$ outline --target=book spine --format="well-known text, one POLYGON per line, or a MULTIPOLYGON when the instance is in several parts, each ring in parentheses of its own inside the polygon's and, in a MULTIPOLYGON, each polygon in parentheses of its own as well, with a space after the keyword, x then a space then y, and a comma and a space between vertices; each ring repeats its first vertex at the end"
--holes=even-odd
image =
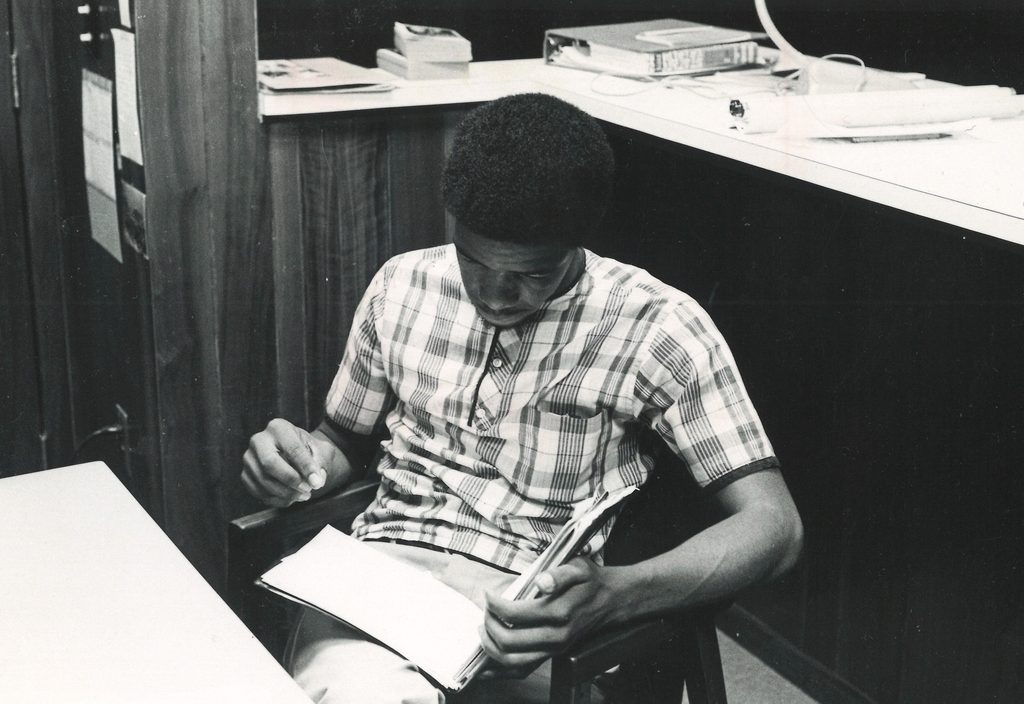
POLYGON ((630 71, 652 74, 688 72, 727 67, 756 62, 758 48, 756 42, 748 41, 689 48, 671 49, 654 52, 640 52, 592 43, 590 45, 591 56, 613 62, 630 71))
POLYGON ((757 57, 757 46, 755 42, 742 42, 689 49, 670 50, 650 55, 650 64, 649 68, 652 73, 665 73, 694 71, 740 65, 755 62, 757 57))

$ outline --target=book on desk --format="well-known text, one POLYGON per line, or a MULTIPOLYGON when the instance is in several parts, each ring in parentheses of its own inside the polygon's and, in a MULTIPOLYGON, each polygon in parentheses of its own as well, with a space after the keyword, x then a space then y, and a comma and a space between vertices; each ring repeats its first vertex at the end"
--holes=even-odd
POLYGON ((753 65, 759 60, 757 39, 764 38, 762 34, 673 19, 661 19, 649 21, 555 29, 546 30, 544 42, 544 58, 547 63, 597 71, 645 76, 681 75, 753 65))

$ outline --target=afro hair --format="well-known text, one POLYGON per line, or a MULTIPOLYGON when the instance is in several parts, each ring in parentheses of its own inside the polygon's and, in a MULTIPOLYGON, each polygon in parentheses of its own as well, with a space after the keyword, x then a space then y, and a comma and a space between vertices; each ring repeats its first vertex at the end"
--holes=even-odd
POLYGON ((581 245, 595 236, 612 191, 614 157, 606 135, 597 121, 573 105, 548 95, 533 93, 504 97, 471 110, 459 126, 443 177, 443 192, 446 208, 460 223, 479 235, 495 240, 528 243, 561 241, 568 245, 581 245))

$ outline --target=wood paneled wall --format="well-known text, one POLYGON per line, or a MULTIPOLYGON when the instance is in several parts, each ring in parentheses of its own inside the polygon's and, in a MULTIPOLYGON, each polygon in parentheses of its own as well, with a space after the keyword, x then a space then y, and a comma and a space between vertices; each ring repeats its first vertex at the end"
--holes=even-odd
POLYGON ((255 72, 255 27, 251 4, 244 3, 162 2, 139 0, 135 3, 141 112, 147 193, 147 238, 151 277, 153 352, 155 358, 156 414, 162 505, 159 509, 165 530, 209 581, 219 588, 223 580, 226 522, 246 505, 238 483, 241 453, 251 428, 275 408, 268 159, 266 139, 257 119, 255 72))
POLYGON ((65 278, 65 215, 70 194, 67 189, 66 166, 61 160, 62 146, 70 137, 62 128, 59 120, 67 98, 67 89, 60 79, 67 75, 66 37, 59 16, 60 3, 30 3, 23 0, 8 0, 10 30, 17 41, 21 109, 16 122, 21 154, 6 153, 2 168, 14 170, 30 164, 22 170, 23 210, 5 208, 3 220, 18 228, 26 256, 20 274, 28 277, 34 304, 34 346, 35 364, 29 365, 25 359, 16 373, 29 376, 34 366, 38 373, 39 413, 35 431, 44 436, 38 456, 39 464, 24 469, 38 469, 54 461, 71 457, 75 430, 68 382, 65 278))
MULTIPOLYGON (((40 388, 34 338, 35 328, 24 206, 24 197, 17 134, 13 128, 5 125, 0 131, 0 206, 0 462, 0 477, 10 472, 38 469, 43 463, 39 433, 41 426, 40 388)), ((14 116, 12 77, 9 64, 12 48, 8 41, 10 34, 8 0, 0 0, 0 115, 14 116)))
POLYGON ((352 117, 309 122, 283 123, 270 125, 274 222, 274 260, 277 384, 280 414, 294 422, 313 427, 322 417, 325 397, 342 355, 355 308, 375 271, 390 257, 401 252, 442 243, 449 238, 445 213, 441 204, 440 177, 448 134, 461 111, 438 110, 376 118, 352 117))

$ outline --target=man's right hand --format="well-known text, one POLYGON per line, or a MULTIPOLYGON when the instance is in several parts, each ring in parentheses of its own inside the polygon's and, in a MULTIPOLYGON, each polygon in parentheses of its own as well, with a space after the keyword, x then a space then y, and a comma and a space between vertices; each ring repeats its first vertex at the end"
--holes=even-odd
POLYGON ((279 418, 270 421, 264 430, 252 436, 243 458, 242 482, 251 494, 270 506, 283 507, 296 502, 308 500, 312 495, 337 482, 331 471, 338 458, 339 450, 335 445, 318 433, 311 433, 279 418))

